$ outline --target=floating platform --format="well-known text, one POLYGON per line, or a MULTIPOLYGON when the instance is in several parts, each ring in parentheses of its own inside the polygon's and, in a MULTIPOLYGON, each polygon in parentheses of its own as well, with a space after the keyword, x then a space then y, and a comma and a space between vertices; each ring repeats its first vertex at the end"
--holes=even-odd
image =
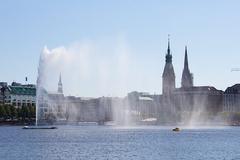
POLYGON ((57 127, 51 126, 25 126, 21 129, 57 129, 57 127))

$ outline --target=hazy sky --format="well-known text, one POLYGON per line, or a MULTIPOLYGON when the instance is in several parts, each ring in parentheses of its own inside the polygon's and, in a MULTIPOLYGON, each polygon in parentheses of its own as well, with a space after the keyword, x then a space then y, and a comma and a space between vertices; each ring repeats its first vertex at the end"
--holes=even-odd
MULTIPOLYGON (((67 53, 73 51, 84 55, 73 57, 67 64, 62 62, 64 58, 54 61, 55 65, 48 73, 52 80, 57 83, 59 71, 61 72, 66 95, 72 94, 81 96, 124 95, 130 91, 136 90, 154 93, 161 93, 162 75, 167 45, 167 35, 171 34, 171 47, 176 77, 176 85, 180 86, 181 75, 183 67, 184 51, 184 46, 188 44, 190 70, 194 73, 194 85, 212 85, 219 89, 225 90, 229 86, 240 81, 240 72, 231 72, 231 68, 240 67, 240 0, 226 0, 176 1, 147 0, 90 0, 86 1, 52 0, 30 1, 25 0, 17 1, 0 1, 0 55, 1 59, 0 80, 10 82, 15 81, 24 83, 25 76, 29 78, 29 83, 35 83, 37 76, 38 59, 45 45, 51 50, 67 53), (66 70, 63 65, 68 65, 66 70)), ((53 90, 58 86, 49 87, 53 90)))

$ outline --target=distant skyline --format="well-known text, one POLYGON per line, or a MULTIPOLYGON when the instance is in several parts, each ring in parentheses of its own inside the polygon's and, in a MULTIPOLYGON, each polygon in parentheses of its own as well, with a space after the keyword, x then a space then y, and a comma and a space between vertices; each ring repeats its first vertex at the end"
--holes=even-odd
POLYGON ((188 55, 190 71, 194 74, 194 85, 200 86, 207 85, 214 86, 218 89, 224 90, 229 86, 240 82, 240 72, 231 72, 231 68, 240 68, 240 23, 239 19, 240 15, 240 1, 235 0, 211 1, 204 0, 198 1, 182 0, 184 1, 134 0, 130 1, 126 0, 119 1, 101 0, 79 1, 75 0, 71 1, 64 0, 60 1, 55 0, 49 1, 45 0, 39 1, 23 0, 19 1, 0 1, 0 47, 1 65, 0 70, 1 76, 0 81, 6 81, 10 83, 14 81, 24 83, 26 75, 30 83, 36 83, 38 62, 40 54, 46 45, 50 52, 52 50, 66 54, 71 53, 73 49, 77 52, 90 52, 88 54, 76 56, 82 60, 72 59, 67 62, 73 66, 59 67, 63 65, 63 57, 57 59, 48 74, 51 75, 50 90, 57 89, 59 71, 62 72, 63 89, 66 95, 91 96, 122 96, 134 90, 160 94, 162 90, 162 73, 164 68, 168 34, 170 34, 172 55, 176 78, 176 85, 180 88, 184 59, 184 47, 188 45, 188 55), (78 72, 87 72, 78 74, 84 77, 77 78, 78 72), (119 85, 119 78, 123 84, 119 85), (71 70, 73 75, 69 74, 71 70), (87 63, 84 58, 88 59, 87 63))

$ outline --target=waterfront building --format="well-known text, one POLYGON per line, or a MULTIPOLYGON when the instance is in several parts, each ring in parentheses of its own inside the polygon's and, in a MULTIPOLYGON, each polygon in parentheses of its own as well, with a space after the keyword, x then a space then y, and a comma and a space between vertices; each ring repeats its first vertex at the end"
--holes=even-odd
POLYGON ((36 86, 32 84, 22 84, 14 82, 10 85, 9 85, 5 82, 1 82, 0 85, 1 90, 0 103, 3 104, 3 103, 6 104, 12 105, 17 108, 20 108, 26 106, 35 106, 36 102, 36 86))
POLYGON ((133 115, 135 116, 135 119, 142 120, 150 118, 156 118, 158 115, 157 109, 158 105, 157 105, 155 100, 151 94, 145 92, 141 92, 133 91, 135 92, 128 93, 127 100, 133 115))
POLYGON ((105 111, 103 107, 105 106, 101 105, 102 99, 98 98, 85 98, 81 97, 67 96, 69 97, 65 97, 66 113, 66 120, 69 122, 104 122, 105 120, 105 111))
POLYGON ((46 120, 52 122, 57 121, 66 120, 66 107, 65 98, 63 92, 63 87, 61 78, 61 74, 60 74, 59 78, 57 91, 53 92, 49 92, 47 91, 43 88, 38 88, 41 89, 38 99, 39 115, 39 119, 40 123, 46 121, 46 120))
POLYGON ((223 101, 223 91, 218 90, 214 87, 210 86, 193 86, 193 74, 190 72, 188 60, 188 53, 187 46, 185 46, 184 66, 183 69, 181 81, 181 87, 176 89, 175 84, 175 76, 173 67, 172 62, 172 56, 170 53, 169 41, 168 44, 168 51, 166 57, 166 62, 163 74, 163 92, 161 96, 160 94, 161 99, 159 105, 160 111, 165 113, 159 114, 161 121, 175 122, 180 122, 184 119, 182 118, 189 119, 186 115, 188 114, 190 117, 193 112, 212 114, 216 114, 222 111, 223 101), (168 115, 168 117, 161 118, 165 115, 168 115))
POLYGON ((10 94, 10 90, 9 90, 7 82, 0 82, 0 104, 9 104, 10 102, 11 97, 10 94))
POLYGON ((216 113, 216 114, 222 111, 223 99, 223 91, 219 90, 218 91, 215 87, 209 86, 193 86, 193 78, 192 73, 190 73, 189 65, 188 62, 188 58, 187 47, 185 47, 184 70, 183 68, 182 76, 181 87, 176 89, 174 93, 174 97, 175 107, 178 112, 175 113, 179 113, 182 115, 181 113, 201 112, 208 113, 216 113))
POLYGON ((29 84, 23 85, 19 83, 14 82, 9 86, 8 86, 10 93, 10 101, 8 101, 9 103, 17 108, 19 108, 27 106, 35 106, 36 104, 36 86, 31 84, 29 84))
POLYGON ((106 121, 113 121, 113 114, 112 101, 113 97, 101 97, 99 98, 100 104, 100 108, 104 111, 101 113, 104 118, 102 118, 106 121))
POLYGON ((99 98, 89 98, 70 96, 64 96, 61 75, 59 77, 57 92, 48 92, 45 90, 43 90, 39 101, 40 102, 39 106, 40 114, 40 124, 41 122, 46 123, 44 122, 51 123, 55 123, 55 122, 59 123, 74 122, 72 123, 81 122, 103 122, 105 119, 105 112, 104 108, 105 104, 103 105, 102 106, 103 99, 99 98))
POLYGON ((132 92, 128 94, 127 98, 130 108, 133 113, 137 113, 138 117, 136 120, 140 120, 148 118, 157 118, 158 123, 173 123, 182 122, 190 119, 190 116, 194 113, 205 115, 215 115, 220 112, 222 112, 223 100, 223 91, 218 90, 214 87, 210 86, 194 86, 193 79, 193 75, 190 71, 188 57, 188 53, 187 46, 185 46, 184 64, 181 81, 181 87, 176 89, 174 66, 173 68, 172 59, 173 57, 171 53, 170 40, 168 39, 167 53, 165 56, 165 64, 162 76, 162 95, 152 95, 142 92, 132 92))
POLYGON ((170 95, 171 95, 174 90, 176 85, 175 84, 175 74, 172 62, 172 56, 170 48, 170 41, 168 38, 168 44, 167 53, 165 57, 165 65, 164 70, 162 76, 162 91, 163 95, 169 96, 170 95))
POLYGON ((53 92, 51 93, 49 92, 47 96, 48 96, 48 114, 50 114, 55 115, 55 116, 58 120, 62 120, 66 119, 65 115, 66 111, 66 107, 65 98, 63 92, 63 86, 61 76, 61 74, 60 74, 58 83, 58 87, 57 92, 53 92))
POLYGON ((224 104, 223 111, 226 112, 240 112, 240 84, 236 84, 232 86, 227 88, 224 93, 224 104))
POLYGON ((162 76, 162 102, 160 106, 159 105, 161 112, 160 117, 158 118, 162 117, 163 121, 169 122, 170 121, 173 119, 175 119, 173 114, 175 111, 174 103, 172 103, 174 99, 173 94, 176 87, 175 76, 174 68, 172 62, 172 56, 170 46, 170 40, 168 37, 168 44, 167 53, 165 56, 165 65, 162 76), (168 115, 166 118, 165 115, 168 115))
POLYGON ((175 101, 174 99, 176 110, 177 118, 183 121, 188 119, 194 113, 206 115, 216 115, 220 112, 222 112, 223 100, 223 91, 219 90, 218 91, 215 87, 209 86, 193 86, 195 87, 180 88, 176 89, 174 93, 175 101))

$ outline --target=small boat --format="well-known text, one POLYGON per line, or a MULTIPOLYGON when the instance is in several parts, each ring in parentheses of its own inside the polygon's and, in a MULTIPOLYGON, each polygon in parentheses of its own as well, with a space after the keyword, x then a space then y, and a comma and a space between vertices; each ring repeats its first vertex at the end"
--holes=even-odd
POLYGON ((21 129, 57 129, 57 127, 51 126, 25 126, 21 129))
POLYGON ((181 131, 179 130, 181 129, 177 127, 177 128, 172 129, 172 131, 177 132, 181 131))

